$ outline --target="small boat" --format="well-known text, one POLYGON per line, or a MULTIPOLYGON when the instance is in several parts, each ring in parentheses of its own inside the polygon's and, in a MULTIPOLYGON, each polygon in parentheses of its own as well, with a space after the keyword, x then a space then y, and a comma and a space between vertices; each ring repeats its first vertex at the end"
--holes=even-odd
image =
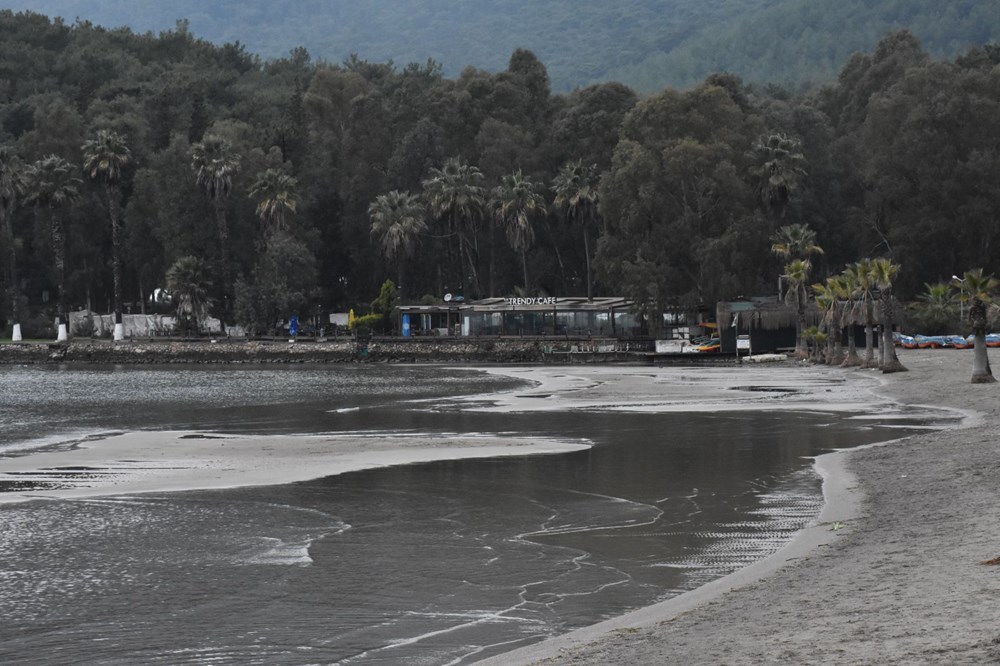
POLYGON ((922 349, 929 348, 940 348, 949 346, 944 336, 930 336, 916 335, 915 337, 918 347, 922 349))
POLYGON ((697 347, 698 352, 705 353, 718 353, 721 348, 721 340, 718 338, 712 338, 697 347))
POLYGON ((946 337, 950 344, 952 346, 957 349, 969 349, 974 348, 974 336, 965 337, 958 335, 951 335, 946 337))
POLYGON ((986 335, 986 343, 987 347, 1000 347, 1000 334, 996 333, 990 333, 986 335))
POLYGON ((912 336, 901 334, 894 334, 894 340, 897 345, 907 349, 916 349, 918 346, 916 339, 912 336))

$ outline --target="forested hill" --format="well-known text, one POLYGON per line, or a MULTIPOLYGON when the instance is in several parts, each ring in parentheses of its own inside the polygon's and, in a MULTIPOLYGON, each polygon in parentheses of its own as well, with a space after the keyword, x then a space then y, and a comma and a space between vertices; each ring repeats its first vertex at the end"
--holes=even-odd
POLYGON ((851 53, 871 50, 884 33, 906 27, 918 37, 931 55, 951 58, 971 47, 1000 39, 1000 2, 977 0, 641 0, 608 3, 603 0, 493 0, 486 2, 446 0, 233 0, 174 0, 157 3, 128 0, 7 0, 4 7, 62 17, 70 24, 78 18, 107 27, 127 26, 141 32, 174 29, 177 20, 188 19, 192 34, 218 44, 237 41, 264 58, 282 57, 301 45, 314 57, 338 63, 354 53, 369 61, 405 63, 434 60, 442 64, 445 75, 456 76, 467 64, 494 72, 504 69, 508 55, 516 48, 530 48, 547 66, 554 90, 565 91, 599 81, 617 80, 643 92, 654 92, 666 86, 691 86, 716 71, 732 71, 747 81, 797 85, 832 80, 851 53))

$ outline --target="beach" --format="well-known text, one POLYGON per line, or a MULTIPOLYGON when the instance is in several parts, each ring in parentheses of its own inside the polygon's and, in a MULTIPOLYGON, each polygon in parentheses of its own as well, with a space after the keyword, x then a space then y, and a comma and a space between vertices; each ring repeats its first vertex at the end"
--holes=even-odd
POLYGON ((722 581, 642 611, 488 660, 483 664, 608 665, 665 664, 976 664, 1000 662, 1000 568, 980 563, 1000 556, 1000 508, 997 503, 997 475, 1000 470, 1000 384, 970 385, 972 354, 946 349, 903 352, 900 359, 910 372, 883 376, 871 370, 826 370, 867 381, 875 378, 881 383, 876 392, 899 403, 953 408, 968 413, 961 426, 825 457, 827 511, 801 537, 767 561, 722 581))
MULTIPOLYGON (((997 385, 970 385, 972 354, 951 350, 919 350, 901 357, 911 372, 887 376, 872 370, 849 370, 795 363, 672 369, 630 366, 493 366, 466 372, 464 383, 488 373, 521 380, 514 388, 491 393, 472 392, 450 398, 448 411, 434 416, 442 401, 436 397, 405 400, 404 414, 426 413, 424 424, 476 412, 501 425, 509 414, 563 419, 563 424, 613 411, 616 424, 653 414, 697 412, 738 425, 764 410, 814 415, 812 434, 827 430, 824 414, 839 412, 836 419, 871 419, 875 429, 867 441, 883 441, 897 417, 914 433, 913 405, 962 410, 962 428, 946 430, 931 425, 924 435, 821 456, 816 461, 826 503, 819 518, 775 554, 670 600, 480 662, 485 664, 832 663, 981 663, 996 658, 997 618, 989 603, 998 592, 1000 570, 978 563, 1000 554, 992 478, 996 468, 997 385)), ((145 430, 128 428, 0 459, 0 479, 24 479, 27 487, 2 494, 0 501, 18 503, 31 499, 79 499, 71 508, 96 517, 107 507, 143 507, 138 494, 150 495, 149 506, 175 505, 166 492, 270 487, 277 496, 298 491, 285 484, 361 470, 430 461, 581 452, 591 447, 586 430, 561 437, 489 435, 490 429, 433 433, 377 430, 367 434, 344 426, 377 405, 377 414, 388 414, 379 399, 362 400, 356 390, 366 386, 370 372, 353 371, 338 408, 294 413, 344 430, 326 434, 228 432, 217 424, 222 413, 232 423, 257 416, 260 407, 206 412, 199 419, 212 428, 145 430)), ((157 394, 173 401, 194 391, 194 400, 206 402, 229 374, 192 369, 183 373, 127 372, 124 378, 136 383, 164 381, 157 394)), ((268 528, 297 549, 284 560, 305 563, 324 556, 324 541, 313 534, 285 536, 283 514, 268 528)), ((277 387, 329 391, 338 386, 323 372, 280 370, 270 379, 277 387)), ((40 384, 104 380, 87 370, 80 377, 38 369, 31 377, 40 384)), ((434 375, 398 367, 384 377, 406 376, 409 382, 434 375)), ((235 395, 259 396, 261 384, 236 382, 235 395)), ((361 534, 338 521, 321 529, 361 534)), ((371 592, 363 575, 358 582, 360 598, 371 592)), ((68 505, 44 501, 32 505, 37 510, 68 505)), ((236 532, 219 543, 241 542, 246 535, 236 532)), ((595 504, 579 517, 589 525, 595 504)), ((314 634, 296 639, 310 645, 314 634)), ((477 617, 468 626, 491 622, 477 617)))

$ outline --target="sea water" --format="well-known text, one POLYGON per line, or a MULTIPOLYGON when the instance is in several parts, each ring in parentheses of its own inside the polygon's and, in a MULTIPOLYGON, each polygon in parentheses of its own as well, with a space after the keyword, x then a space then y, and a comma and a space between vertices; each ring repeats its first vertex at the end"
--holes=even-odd
POLYGON ((709 414, 622 413, 611 411, 503 413, 472 411, 452 398, 514 390, 520 383, 473 370, 394 366, 286 366, 187 368, 0 368, 0 455, 29 455, 37 449, 135 429, 209 430, 259 434, 372 433, 537 435, 589 441, 592 449, 559 455, 436 462, 357 472, 288 485, 70 500, 44 499, 0 506, 0 664, 464 664, 668 598, 738 569, 777 550, 818 513, 822 501, 820 483, 811 470, 809 455, 903 435, 898 417, 885 429, 878 420, 776 410, 709 414))

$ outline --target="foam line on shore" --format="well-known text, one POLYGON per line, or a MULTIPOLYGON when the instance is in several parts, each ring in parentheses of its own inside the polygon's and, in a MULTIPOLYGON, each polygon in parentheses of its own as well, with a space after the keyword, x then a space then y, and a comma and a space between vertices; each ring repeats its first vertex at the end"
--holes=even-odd
MULTIPOLYGON (((863 507, 866 496, 855 475, 849 468, 849 457, 859 451, 904 443, 910 436, 835 451, 815 457, 813 469, 822 480, 824 504, 818 517, 793 537, 791 541, 769 556, 737 571, 690 591, 660 602, 593 625, 585 627, 476 662, 477 666, 529 666, 542 663, 559 663, 570 656, 588 652, 599 643, 608 641, 610 637, 648 628, 668 622, 711 602, 717 602, 729 593, 775 575, 790 562, 812 556, 822 547, 832 545, 843 528, 852 529, 864 515, 863 507)), ((951 412, 962 417, 947 427, 959 429, 981 425, 984 415, 976 410, 936 405, 909 404, 910 408, 923 408, 939 412, 951 412)), ((887 383, 885 378, 877 377, 877 383, 864 382, 863 390, 884 404, 901 406, 907 404, 881 393, 887 383)))

